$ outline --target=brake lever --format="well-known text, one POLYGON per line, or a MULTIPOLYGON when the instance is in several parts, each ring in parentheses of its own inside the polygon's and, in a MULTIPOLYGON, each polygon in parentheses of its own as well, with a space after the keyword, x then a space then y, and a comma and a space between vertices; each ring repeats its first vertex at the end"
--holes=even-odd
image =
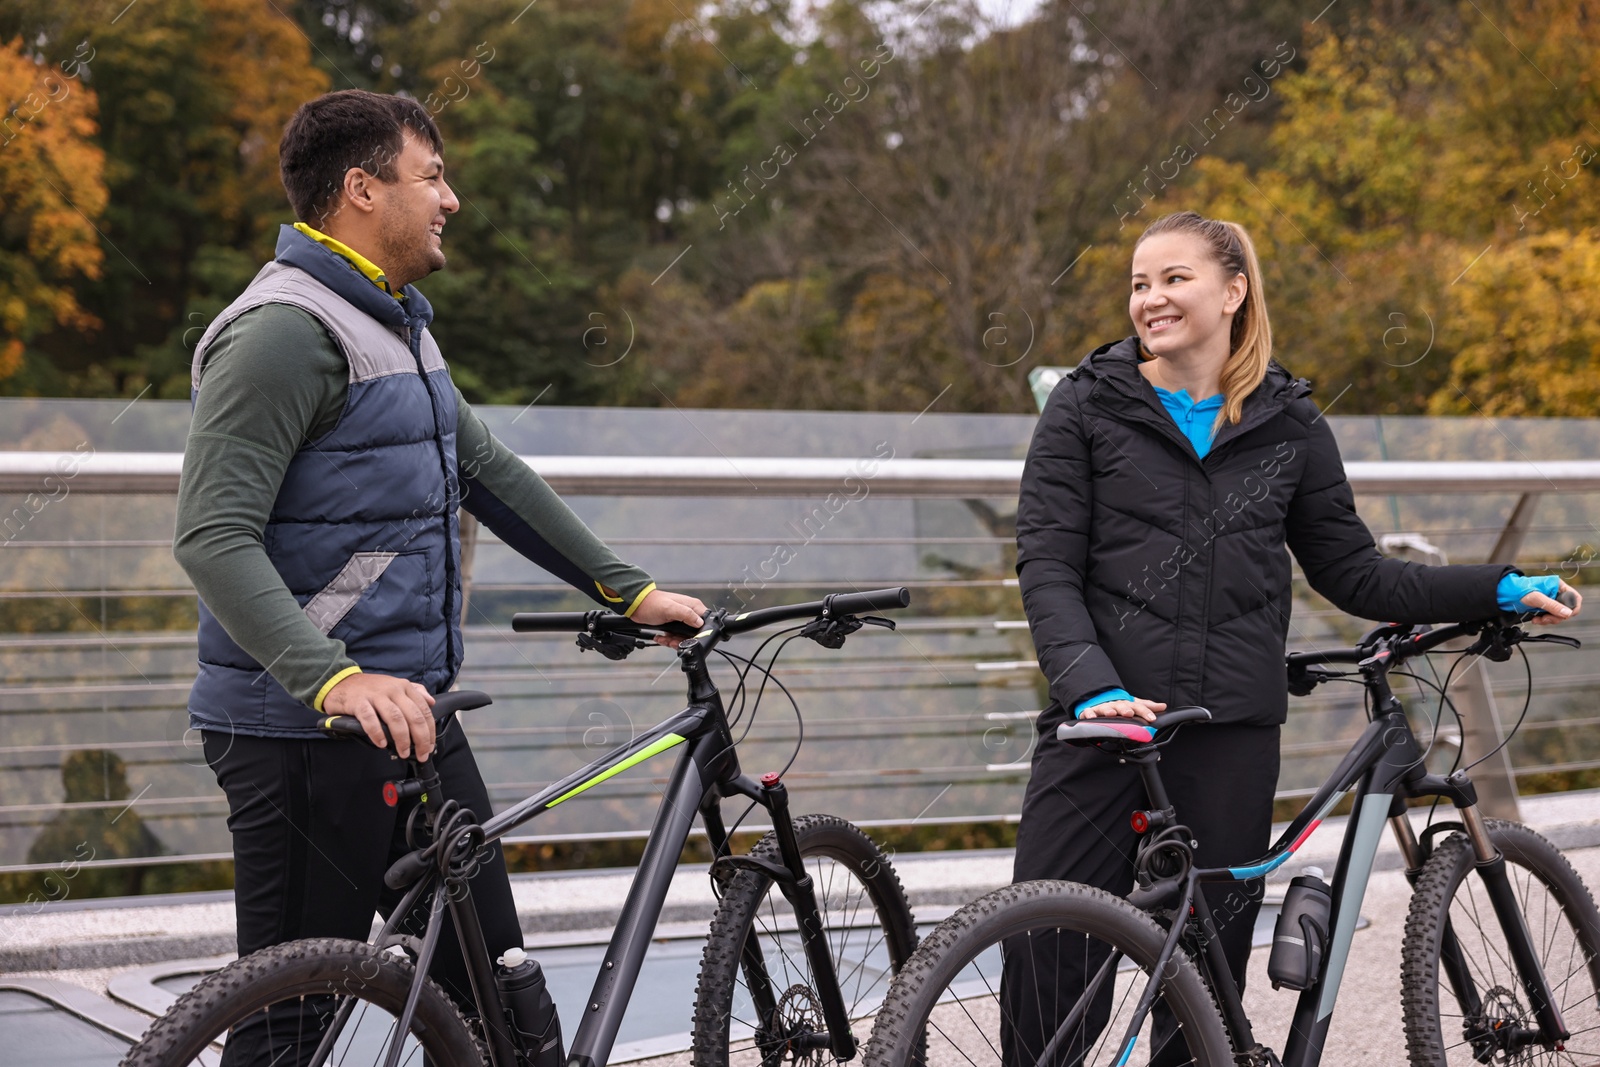
POLYGON ((1528 634, 1521 639, 1521 643, 1556 643, 1576 650, 1582 647, 1582 642, 1578 639, 1564 635, 1554 634, 1528 634))
POLYGON ((577 634, 576 644, 583 651, 597 651, 610 660, 617 661, 624 660, 631 652, 648 647, 652 643, 625 634, 613 633, 592 634, 585 632, 577 634))
POLYGON ((868 625, 880 627, 893 631, 897 630, 896 623, 892 619, 875 616, 861 616, 860 621, 868 625))
POLYGON ((808 638, 825 648, 838 649, 842 647, 847 637, 862 627, 863 620, 854 616, 817 616, 800 629, 800 636, 808 638))
POLYGON ((1333 679, 1335 675, 1315 665, 1302 665, 1288 668, 1288 691, 1293 696, 1308 696, 1316 686, 1333 679))

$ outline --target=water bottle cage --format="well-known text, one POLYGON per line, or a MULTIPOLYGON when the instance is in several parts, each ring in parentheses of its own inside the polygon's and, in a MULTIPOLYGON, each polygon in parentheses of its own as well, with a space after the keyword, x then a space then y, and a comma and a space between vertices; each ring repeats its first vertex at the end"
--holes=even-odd
MULTIPOLYGON (((1304 983, 1285 981, 1269 976, 1273 989, 1288 988, 1294 991, 1303 991, 1316 985, 1320 979, 1319 971, 1326 945, 1329 931, 1309 915, 1301 915, 1299 922, 1300 932, 1309 972, 1304 983)), ((1280 937, 1275 930, 1274 947, 1280 937)))

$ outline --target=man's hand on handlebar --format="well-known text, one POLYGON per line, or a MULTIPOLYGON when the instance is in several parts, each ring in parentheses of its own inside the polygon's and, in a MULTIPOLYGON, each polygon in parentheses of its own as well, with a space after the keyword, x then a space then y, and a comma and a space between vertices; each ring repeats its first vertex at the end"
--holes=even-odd
POLYGON ((1081 721, 1104 717, 1124 717, 1141 719, 1146 722, 1153 722, 1158 712, 1166 710, 1167 704, 1135 697, 1132 701, 1110 701, 1083 709, 1076 718, 1081 721))
POLYGON ((382 724, 387 725, 400 758, 412 758, 413 747, 418 761, 427 761, 435 746, 435 724, 431 709, 435 699, 423 686, 405 679, 376 673, 355 673, 338 682, 324 698, 323 709, 326 713, 353 716, 360 722, 373 744, 381 748, 388 747, 382 724))
MULTIPOLYGON (((694 627, 701 627, 708 607, 696 597, 656 589, 647 594, 630 618, 641 625, 656 626, 671 622, 677 622, 694 627)), ((685 638, 672 635, 655 635, 655 642, 676 649, 685 638)))
POLYGON ((1541 612, 1528 621, 1532 624, 1546 626, 1555 625, 1577 616, 1581 611, 1582 595, 1565 581, 1560 581, 1560 600, 1554 599, 1536 591, 1531 591, 1521 598, 1521 604, 1529 610, 1541 612))

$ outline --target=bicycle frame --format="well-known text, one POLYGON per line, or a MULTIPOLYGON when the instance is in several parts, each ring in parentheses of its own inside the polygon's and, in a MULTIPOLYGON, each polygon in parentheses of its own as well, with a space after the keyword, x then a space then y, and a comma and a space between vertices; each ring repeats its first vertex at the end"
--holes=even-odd
MULTIPOLYGON (((1499 854, 1488 835, 1470 778, 1462 771, 1445 778, 1425 771, 1424 754, 1387 680, 1389 653, 1380 653, 1359 664, 1371 700, 1368 725, 1339 764, 1263 858, 1246 865, 1188 870, 1173 915, 1189 917, 1179 925, 1202 932, 1205 948, 1195 961, 1205 972, 1240 1057, 1240 1063, 1271 1063, 1270 1053, 1257 1043, 1203 894, 1195 891, 1202 882, 1240 882, 1264 876, 1286 863, 1348 792, 1356 794, 1332 882, 1331 930, 1317 982, 1300 995, 1281 1063, 1285 1067, 1316 1067, 1320 1063, 1355 929, 1385 823, 1395 834, 1412 881, 1426 859, 1406 815, 1406 799, 1433 796, 1447 798, 1456 808, 1476 854, 1477 865, 1545 1042, 1561 1042, 1569 1036, 1553 998, 1499 854)), ((1446 928, 1442 963, 1459 999, 1470 1004, 1476 995, 1453 932, 1446 928)), ((1154 750, 1124 756, 1138 767, 1153 807, 1177 822, 1155 766, 1159 754, 1154 750)), ((1145 1012, 1137 1011, 1124 1042, 1139 1031, 1145 1012)), ((1143 1008, 1154 994, 1148 986, 1143 1008)), ((1165 957, 1152 972, 1160 975, 1165 957)))
MULTIPOLYGON (((704 823, 715 859, 728 854, 728 835, 721 815, 720 800, 738 794, 764 806, 772 816, 786 870, 768 870, 796 910, 801 937, 828 1023, 831 1048, 840 1059, 850 1059, 856 1051, 844 999, 835 976, 812 886, 799 853, 783 785, 774 774, 757 783, 741 772, 722 700, 705 667, 710 642, 682 651, 682 668, 689 678, 690 706, 644 733, 482 824, 470 851, 496 842, 514 829, 624 771, 671 749, 682 748, 664 791, 642 857, 582 1017, 569 1045, 566 1067, 605 1067, 664 905, 669 886, 697 814, 704 823)), ((427 934, 416 962, 417 978, 389 1053, 391 1067, 407 1033, 412 1008, 426 974, 445 896, 458 931, 494 1067, 517 1067, 515 1048, 503 1024, 504 1008, 468 886, 462 881, 452 892, 436 894, 427 934)), ((380 932, 376 944, 400 943, 394 931, 424 891, 439 884, 442 870, 435 868, 411 887, 380 932)), ((757 1005, 773 996, 760 951, 747 948, 744 966, 757 1005)), ((344 1019, 340 1014, 322 1043, 330 1050, 344 1019)), ((423 798, 442 805, 434 783, 423 798)))

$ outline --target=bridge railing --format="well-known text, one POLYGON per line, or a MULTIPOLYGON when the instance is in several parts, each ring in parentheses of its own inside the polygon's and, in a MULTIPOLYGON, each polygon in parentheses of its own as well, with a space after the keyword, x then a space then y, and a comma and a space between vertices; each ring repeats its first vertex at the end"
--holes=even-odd
MULTIPOLYGON (((980 822, 1015 819, 1044 688, 1032 654, 1012 573, 1015 497, 1023 463, 1017 458, 738 456, 529 455, 525 457, 622 555, 639 560, 664 583, 726 606, 773 603, 839 589, 908 584, 916 596, 897 633, 864 632, 836 653, 802 642, 787 651, 779 672, 804 714, 805 747, 790 774, 800 805, 883 825, 980 822)), ((0 874, 54 869, 69 859, 109 868, 227 857, 226 808, 183 709, 194 666, 194 594, 169 554, 180 453, 78 450, 0 452, 0 659, 0 874), (85 861, 78 840, 108 842, 85 861)), ((677 709, 682 698, 669 655, 645 652, 621 665, 580 654, 567 638, 509 633, 511 611, 581 606, 575 594, 467 523, 467 664, 459 684, 492 692, 497 703, 466 720, 496 805, 506 804, 677 709)), ((1384 504, 1398 498, 1428 502, 1391 547, 1438 561, 1432 541, 1493 542, 1488 558, 1582 571, 1590 558, 1561 557, 1548 546, 1600 542, 1583 515, 1600 487, 1600 461, 1348 462, 1347 472, 1372 526, 1384 533, 1384 504), (1543 525, 1534 521, 1540 499, 1556 501, 1543 525)), ((1531 650, 1538 686, 1516 741, 1474 773, 1491 806, 1514 811, 1516 781, 1600 769, 1600 708, 1588 652, 1555 657, 1531 650)), ((665 768, 641 768, 530 825, 520 841, 532 844, 639 836, 648 824, 665 768)), ((1523 671, 1517 663, 1458 671, 1451 687, 1463 722, 1444 711, 1433 758, 1488 753, 1522 710, 1523 671)), ((1306 796, 1362 723, 1359 689, 1292 702, 1280 796, 1306 796)), ((742 758, 753 771, 784 765, 799 735, 794 709, 769 687, 742 758)), ((1317 598, 1297 575, 1291 648, 1350 641, 1364 628, 1317 598)), ((1433 733, 1434 703, 1415 695, 1418 728, 1433 733)), ((1453 547, 1454 563, 1477 560, 1453 547)))

